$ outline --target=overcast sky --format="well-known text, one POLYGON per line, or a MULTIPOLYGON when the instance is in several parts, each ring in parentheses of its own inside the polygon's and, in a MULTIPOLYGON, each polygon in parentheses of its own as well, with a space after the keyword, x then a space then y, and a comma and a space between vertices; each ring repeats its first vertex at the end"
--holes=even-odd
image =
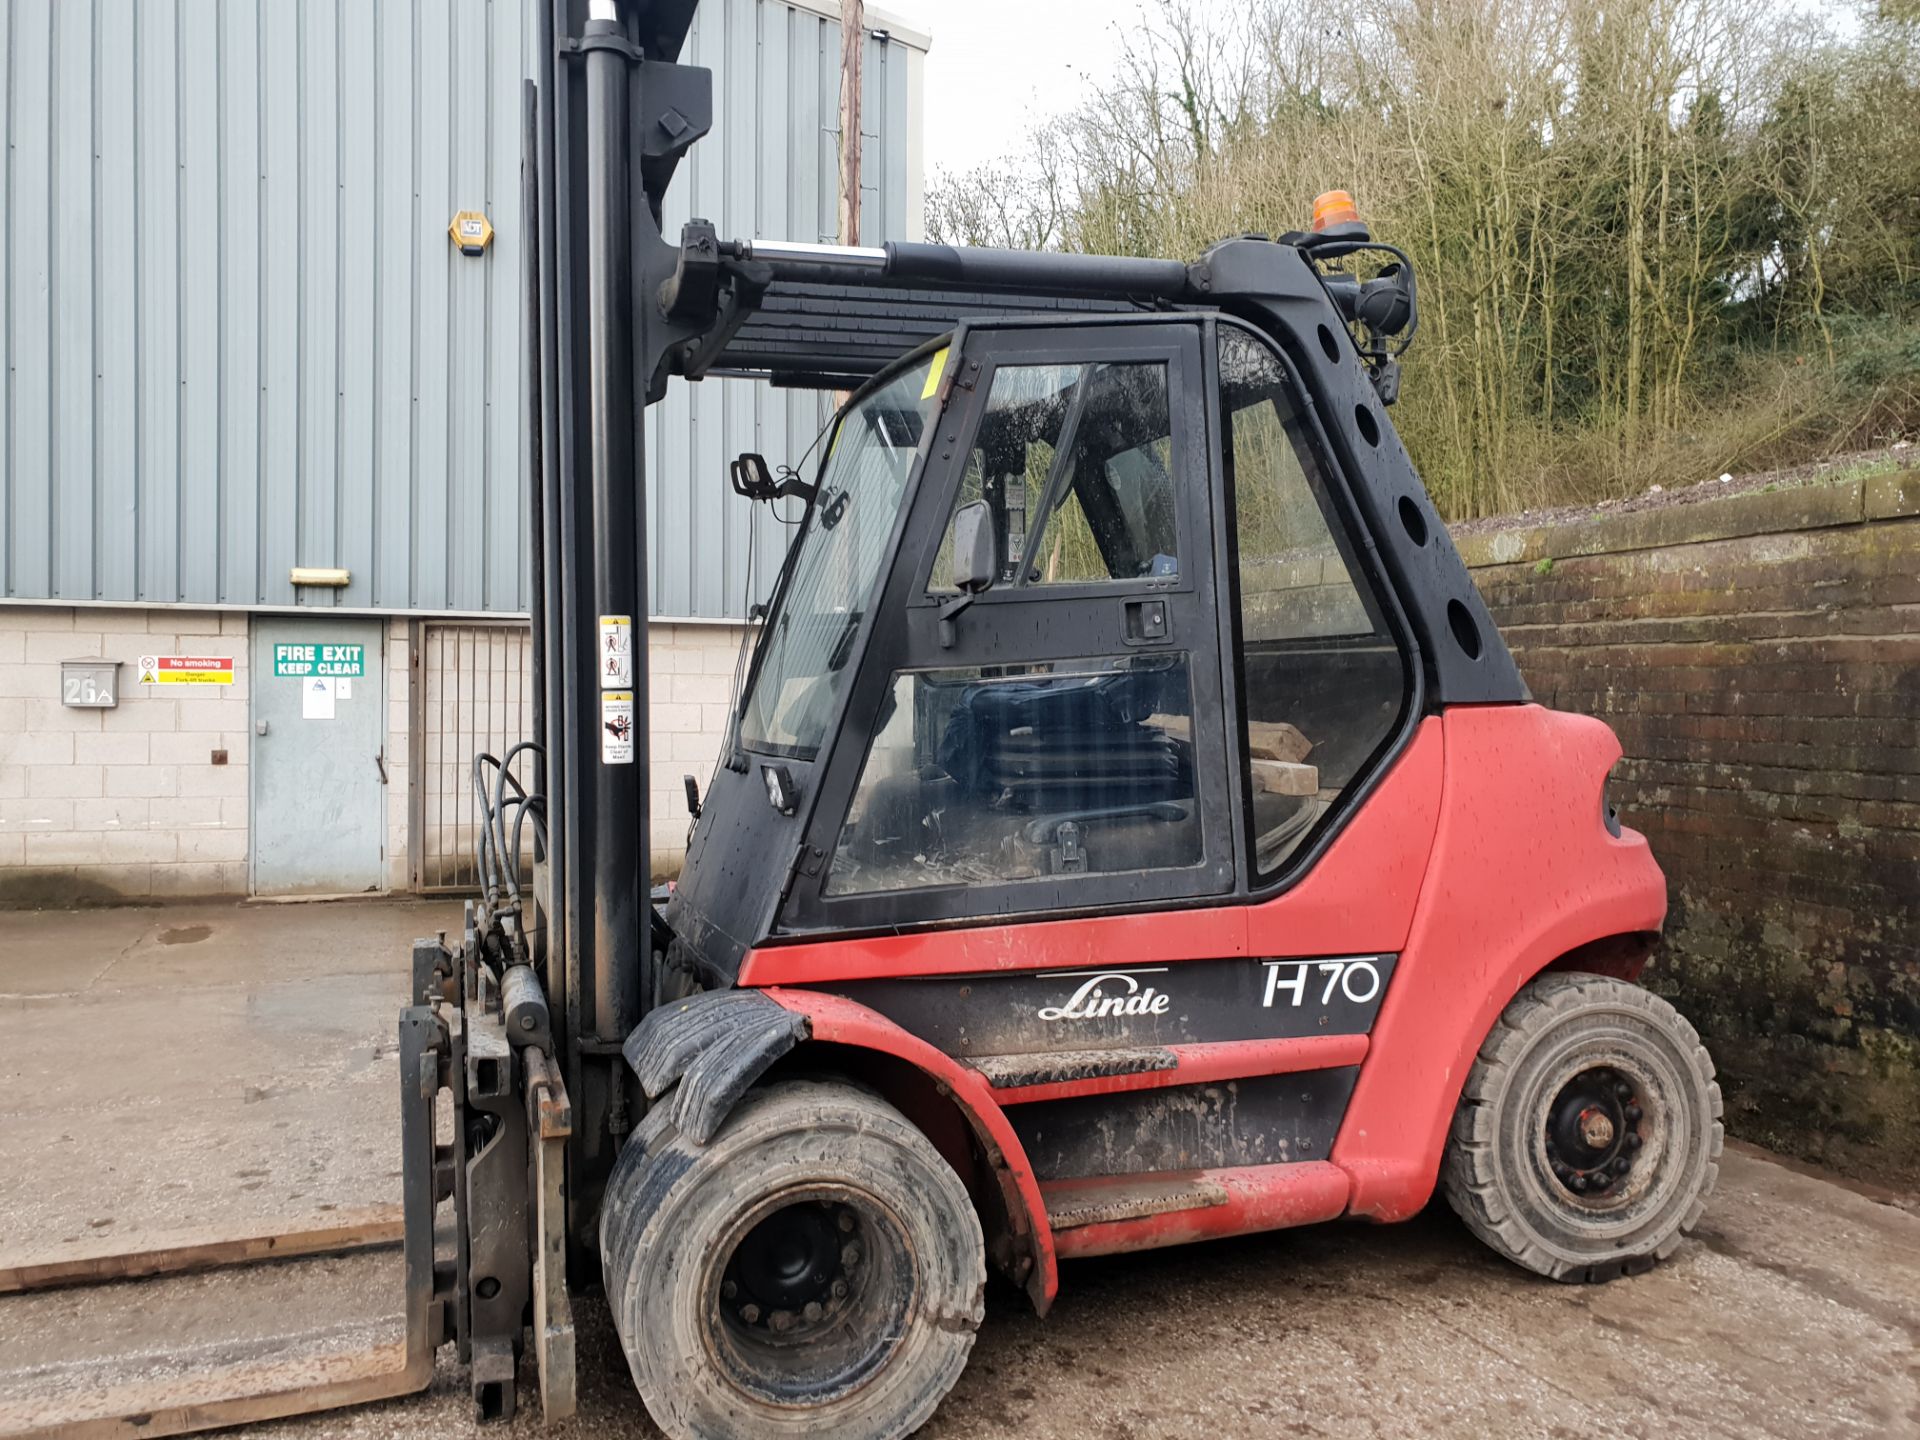
MULTIPOLYGON (((927 63, 926 160, 929 176, 937 167, 960 172, 1010 154, 1036 121, 1074 108, 1093 80, 1111 75, 1117 66, 1122 26, 1135 31, 1141 23, 1143 0, 869 0, 869 4, 933 36, 927 63)), ((1845 32, 1855 28, 1853 0, 1759 0, 1776 8, 1821 13, 1845 32)), ((1243 9, 1247 0, 1195 0, 1199 11, 1243 9)))
POLYGON ((1036 120, 1071 109, 1086 92, 1089 78, 1111 75, 1120 49, 1119 25, 1138 25, 1140 0, 872 0, 875 6, 932 35, 934 44, 927 60, 926 157, 928 169, 966 170, 1010 153, 1036 120))

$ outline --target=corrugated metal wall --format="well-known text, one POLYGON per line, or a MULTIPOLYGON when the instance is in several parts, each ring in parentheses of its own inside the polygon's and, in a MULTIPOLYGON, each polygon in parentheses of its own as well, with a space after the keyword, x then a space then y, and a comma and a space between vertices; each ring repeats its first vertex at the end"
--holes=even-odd
MULTIPOLYGON (((0 200, 6 391, 0 443, 0 591, 6 598, 523 611, 518 89, 526 66, 520 0, 1 0, 6 169, 0 200), (485 259, 459 257, 445 231, 457 209, 485 209, 497 234, 485 259), (293 591, 293 565, 347 567, 354 582, 341 592, 293 591)), ((839 27, 783 0, 706 0, 687 59, 716 68, 716 128, 674 187, 672 220, 701 212, 732 234, 831 236, 839 27)), ((819 425, 815 401, 715 383, 655 414, 656 611, 683 616, 739 613, 748 539, 743 501, 723 505, 724 455, 745 447, 795 459, 819 425)), ((868 235, 903 234, 906 202, 906 46, 872 40, 868 54, 868 235)))
MULTIPOLYGON (((695 148, 669 195, 665 215, 669 235, 689 216, 724 217, 721 233, 829 242, 837 239, 840 27, 834 19, 777 4, 707 2, 697 13, 684 58, 715 71, 714 133, 695 148)), ((768 511, 734 496, 726 479, 726 460, 743 451, 758 451, 774 463, 798 463, 831 415, 831 397, 734 380, 715 380, 674 388, 648 418, 652 613, 676 617, 740 617, 748 601, 768 594, 785 548, 786 533, 768 511)), ((908 233, 909 50, 903 43, 870 38, 863 59, 862 244, 919 237, 908 233)))

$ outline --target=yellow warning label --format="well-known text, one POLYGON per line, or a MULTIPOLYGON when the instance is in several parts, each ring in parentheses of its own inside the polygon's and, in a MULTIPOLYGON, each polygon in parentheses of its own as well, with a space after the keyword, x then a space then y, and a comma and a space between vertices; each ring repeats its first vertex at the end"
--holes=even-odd
POLYGON ((943 347, 933 357, 920 399, 924 401, 934 396, 942 378, 950 347, 943 347))
POLYGON ((234 659, 229 656, 142 656, 138 658, 139 684, 201 684, 230 685, 234 683, 234 659))

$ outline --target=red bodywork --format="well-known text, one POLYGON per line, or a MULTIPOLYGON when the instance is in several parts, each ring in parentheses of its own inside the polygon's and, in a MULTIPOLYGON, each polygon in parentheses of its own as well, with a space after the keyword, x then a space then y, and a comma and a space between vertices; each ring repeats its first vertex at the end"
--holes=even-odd
POLYGON ((1016 1233, 1034 1258, 1029 1287, 1043 1309, 1055 1293, 1055 1255, 1105 1253, 1355 1215, 1390 1221, 1413 1215, 1432 1196, 1449 1122, 1474 1055, 1500 1012, 1528 980, 1557 961, 1578 966, 1581 947, 1593 947, 1610 973, 1633 972, 1665 917, 1666 884, 1641 834, 1611 835, 1603 820, 1605 777, 1622 752, 1604 723, 1532 706, 1459 707, 1427 720, 1305 879, 1269 901, 764 947, 748 955, 739 979, 811 1018, 814 1039, 884 1051, 923 1069, 959 1104, 996 1168, 1016 1233), (858 980, 1255 956, 1281 958, 1372 953, 1400 956, 1370 1036, 1178 1046, 1178 1069, 995 1091, 981 1075, 856 1002, 795 987, 858 980), (1001 1106, 1047 1099, 1357 1064, 1360 1073, 1329 1161, 1208 1171, 1227 1203, 1078 1227, 1053 1237, 1041 1190, 1001 1106))

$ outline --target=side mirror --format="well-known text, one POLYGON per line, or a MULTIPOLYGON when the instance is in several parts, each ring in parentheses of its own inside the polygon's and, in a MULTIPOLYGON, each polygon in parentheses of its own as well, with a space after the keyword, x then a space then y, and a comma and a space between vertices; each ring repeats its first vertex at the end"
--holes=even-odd
POLYGON ((989 588, 998 576, 999 556, 991 507, 984 499, 962 506, 954 515, 950 584, 963 595, 971 596, 989 588))
POLYGON ((729 469, 732 487, 736 493, 752 501, 770 502, 774 499, 795 496, 808 503, 813 499, 816 487, 803 482, 791 469, 783 466, 781 477, 776 478, 766 459, 758 453, 745 452, 730 463, 729 469))
POLYGON ((768 463, 761 454, 749 452, 740 455, 730 463, 730 476, 734 492, 750 500, 770 500, 777 492, 777 486, 768 463))
POLYGON ((977 595, 990 587, 998 577, 999 557, 992 510, 987 501, 981 500, 965 505, 955 512, 949 583, 958 593, 942 605, 938 613, 939 644, 950 648, 955 642, 957 617, 970 606, 977 595))

